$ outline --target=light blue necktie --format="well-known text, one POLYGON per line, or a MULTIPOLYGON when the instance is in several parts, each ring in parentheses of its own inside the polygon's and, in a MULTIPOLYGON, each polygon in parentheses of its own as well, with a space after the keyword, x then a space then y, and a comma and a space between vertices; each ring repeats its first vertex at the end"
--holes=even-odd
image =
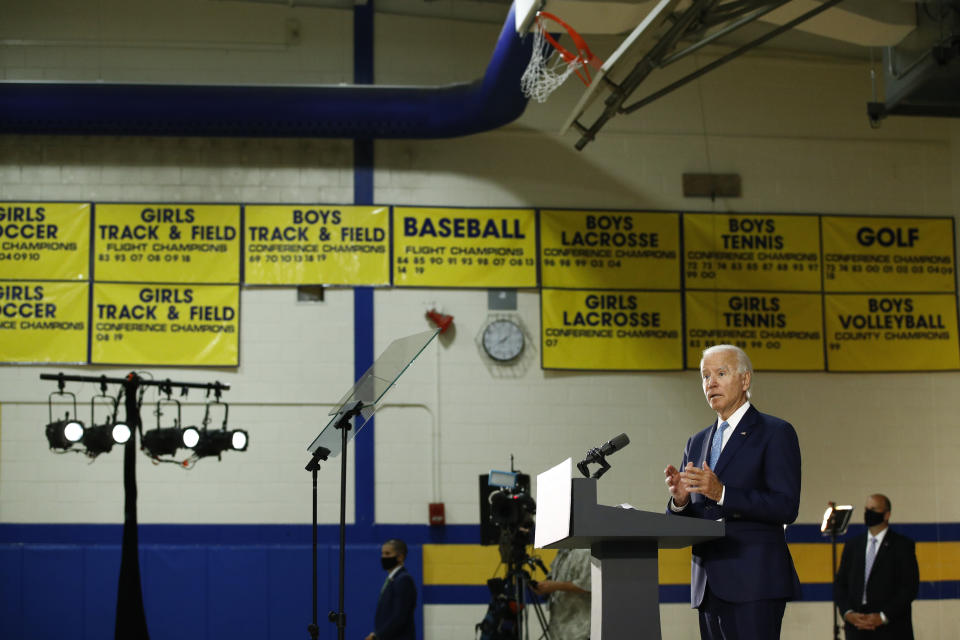
POLYGON ((867 550, 864 580, 864 590, 862 599, 862 603, 866 605, 867 599, 867 585, 876 556, 877 550, 877 538, 869 535, 869 545, 867 550))
POLYGON ((709 457, 708 463, 711 469, 714 469, 722 449, 723 437, 724 430, 729 426, 728 422, 724 421, 720 423, 720 425, 716 432, 715 432, 709 457))

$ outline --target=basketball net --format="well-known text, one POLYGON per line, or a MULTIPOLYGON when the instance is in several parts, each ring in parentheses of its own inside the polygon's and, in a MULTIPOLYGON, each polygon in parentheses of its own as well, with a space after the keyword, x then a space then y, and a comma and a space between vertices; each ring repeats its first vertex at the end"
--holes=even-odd
POLYGON ((599 70, 601 62, 595 57, 581 36, 571 27, 557 16, 541 11, 536 16, 532 52, 530 61, 521 79, 521 89, 527 98, 532 98, 541 103, 545 102, 550 94, 566 81, 569 76, 575 72, 588 87, 591 81, 589 66, 599 70), (562 46, 547 32, 545 24, 547 20, 557 23, 567 31, 577 49, 576 55, 562 46))

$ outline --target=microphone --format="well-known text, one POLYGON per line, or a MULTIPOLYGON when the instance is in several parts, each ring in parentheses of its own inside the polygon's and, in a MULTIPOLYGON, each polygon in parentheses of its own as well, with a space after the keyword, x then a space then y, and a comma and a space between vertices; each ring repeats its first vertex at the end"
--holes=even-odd
POLYGON ((584 476, 589 477, 587 469, 587 465, 591 463, 599 463, 603 467, 593 476, 598 479, 609 467, 605 460, 606 456, 622 449, 628 445, 630 441, 626 434, 622 433, 599 447, 589 450, 586 456, 577 466, 584 476))

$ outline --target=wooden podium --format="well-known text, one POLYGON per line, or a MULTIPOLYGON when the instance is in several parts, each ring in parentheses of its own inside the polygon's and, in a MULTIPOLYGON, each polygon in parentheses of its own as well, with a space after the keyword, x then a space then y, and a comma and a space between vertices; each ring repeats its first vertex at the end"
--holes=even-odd
POLYGON ((591 640, 661 639, 659 610, 658 549, 680 548, 724 536, 724 522, 684 517, 597 504, 597 479, 573 478, 573 461, 567 460, 537 476, 537 522, 535 532, 535 548, 589 548, 591 552, 591 640))

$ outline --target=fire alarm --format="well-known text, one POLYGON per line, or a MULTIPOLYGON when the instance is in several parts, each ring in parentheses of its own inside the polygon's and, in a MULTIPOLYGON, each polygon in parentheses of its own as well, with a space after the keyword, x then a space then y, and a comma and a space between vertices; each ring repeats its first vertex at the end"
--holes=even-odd
POLYGON ((445 512, 444 503, 429 503, 429 524, 432 526, 441 526, 445 525, 445 512))

